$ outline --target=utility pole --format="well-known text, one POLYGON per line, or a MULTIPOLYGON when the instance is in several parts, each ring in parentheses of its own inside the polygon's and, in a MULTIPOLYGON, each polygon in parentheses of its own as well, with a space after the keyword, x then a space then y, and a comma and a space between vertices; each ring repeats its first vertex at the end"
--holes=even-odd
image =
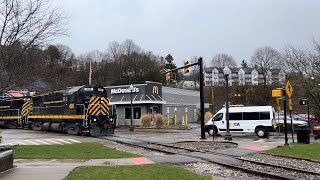
POLYGON ((198 60, 198 63, 200 67, 200 110, 201 114, 200 118, 201 122, 201 139, 205 139, 204 121, 204 95, 203 88, 204 84, 203 71, 203 60, 201 56, 198 60))
POLYGON ((285 134, 285 144, 283 145, 287 146, 289 145, 288 143, 287 128, 287 119, 286 114, 287 116, 286 109, 286 92, 284 87, 283 90, 283 104, 284 108, 283 106, 284 114, 284 120, 285 134))

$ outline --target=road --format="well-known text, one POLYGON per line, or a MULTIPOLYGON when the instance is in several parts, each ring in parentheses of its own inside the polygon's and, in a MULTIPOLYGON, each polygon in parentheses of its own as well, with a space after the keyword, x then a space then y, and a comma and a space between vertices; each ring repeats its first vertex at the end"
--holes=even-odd
MULTIPOLYGON (((79 136, 60 133, 40 131, 27 130, 21 129, 2 129, 3 144, 37 145, 62 144, 67 144, 85 142, 104 142, 108 137, 97 138, 86 136, 79 136)), ((181 141, 199 141, 201 136, 199 124, 190 124, 191 129, 187 130, 164 130, 136 129, 132 132, 127 129, 117 129, 114 136, 124 137, 130 139, 137 139, 162 143, 173 143, 181 141)), ((250 147, 255 148, 258 150, 264 150, 273 148, 284 144, 284 138, 283 134, 274 133, 269 136, 271 137, 264 139, 260 139, 254 134, 232 133, 233 137, 233 142, 238 143, 240 148, 246 148, 250 147)), ((224 141, 223 133, 222 136, 216 136, 214 141, 224 141)), ((212 140, 212 136, 206 135, 207 140, 212 140)), ((291 135, 292 134, 288 133, 289 144, 291 141, 291 135)))

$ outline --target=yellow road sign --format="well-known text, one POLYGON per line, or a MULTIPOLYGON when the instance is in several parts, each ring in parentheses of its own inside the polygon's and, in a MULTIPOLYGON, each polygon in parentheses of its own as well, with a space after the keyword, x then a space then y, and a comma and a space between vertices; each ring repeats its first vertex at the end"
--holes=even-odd
POLYGON ((277 105, 280 106, 280 99, 278 98, 276 98, 277 105))
POLYGON ((276 98, 277 106, 277 110, 280 111, 281 110, 280 99, 281 98, 276 98))
POLYGON ((286 84, 286 89, 285 89, 287 94, 289 98, 291 98, 293 90, 292 86, 291 85, 289 79, 286 84))
POLYGON ((293 99, 289 98, 289 104, 288 102, 289 108, 289 110, 292 110, 292 100, 293 99))
POLYGON ((277 106, 277 110, 280 111, 281 110, 281 106, 277 106))
POLYGON ((272 90, 272 97, 278 97, 276 98, 282 97, 282 90, 272 90))

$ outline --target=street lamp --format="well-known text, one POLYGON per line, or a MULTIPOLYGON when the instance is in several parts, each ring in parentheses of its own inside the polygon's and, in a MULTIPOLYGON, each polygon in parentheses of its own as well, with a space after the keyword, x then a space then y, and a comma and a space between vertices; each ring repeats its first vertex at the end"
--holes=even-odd
POLYGON ((225 140, 232 140, 232 136, 229 129, 229 103, 228 86, 228 79, 231 74, 231 70, 227 67, 229 66, 225 66, 224 70, 223 68, 223 73, 225 78, 226 84, 226 98, 225 96, 226 102, 226 129, 225 140))
POLYGON ((130 129, 128 130, 133 131, 134 131, 133 124, 133 109, 132 96, 132 92, 134 88, 132 84, 129 86, 129 87, 131 98, 131 118, 130 129))
POLYGON ((236 100, 236 104, 238 104, 240 100, 241 94, 236 94, 234 95, 236 99, 235 102, 236 100))

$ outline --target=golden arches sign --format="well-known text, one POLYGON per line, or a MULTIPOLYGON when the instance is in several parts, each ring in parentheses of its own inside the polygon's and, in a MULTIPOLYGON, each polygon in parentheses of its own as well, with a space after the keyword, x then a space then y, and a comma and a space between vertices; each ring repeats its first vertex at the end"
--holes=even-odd
POLYGON ((153 86, 153 94, 159 94, 159 90, 158 86, 153 86))

